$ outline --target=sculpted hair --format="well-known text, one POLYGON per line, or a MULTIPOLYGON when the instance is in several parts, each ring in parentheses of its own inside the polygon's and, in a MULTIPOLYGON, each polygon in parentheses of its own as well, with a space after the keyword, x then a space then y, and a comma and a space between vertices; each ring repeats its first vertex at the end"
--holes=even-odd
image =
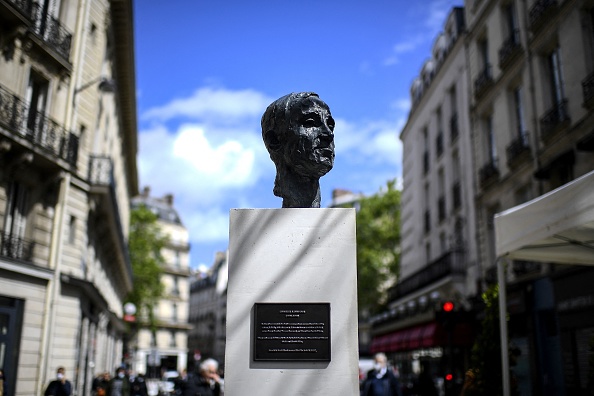
POLYGON ((311 97, 320 98, 315 92, 301 92, 299 93, 292 93, 284 96, 271 103, 267 108, 263 115, 261 120, 262 136, 265 146, 270 154, 271 159, 276 163, 279 158, 277 144, 281 144, 282 138, 282 134, 289 128, 290 118, 290 111, 293 105, 304 99, 311 97))

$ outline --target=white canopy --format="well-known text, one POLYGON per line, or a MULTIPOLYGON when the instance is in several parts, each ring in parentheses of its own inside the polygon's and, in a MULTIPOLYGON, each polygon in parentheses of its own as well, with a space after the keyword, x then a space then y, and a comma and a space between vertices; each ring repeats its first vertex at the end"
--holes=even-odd
MULTIPOLYGON (((495 215, 496 253, 498 258, 571 264, 579 264, 594 265, 594 171, 593 171, 559 188, 528 202, 495 215)), ((498 261, 499 298, 502 362, 502 377, 504 396, 510 395, 507 341, 506 307, 505 277, 502 263, 498 261)))
POLYGON ((528 202, 495 215, 496 247, 497 256, 518 260, 539 261, 573 264, 585 264, 594 265, 594 171, 593 171, 559 188, 528 202))

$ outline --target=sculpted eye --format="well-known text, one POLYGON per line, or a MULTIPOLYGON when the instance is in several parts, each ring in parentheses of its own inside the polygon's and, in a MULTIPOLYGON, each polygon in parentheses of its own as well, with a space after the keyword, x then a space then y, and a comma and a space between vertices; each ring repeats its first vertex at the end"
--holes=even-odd
POLYGON ((329 117, 327 121, 327 124, 329 128, 333 131, 334 131, 335 126, 335 122, 333 118, 331 117, 329 117))
POLYGON ((311 118, 311 117, 304 120, 303 125, 307 128, 317 127, 318 126, 318 122, 315 118, 311 118))

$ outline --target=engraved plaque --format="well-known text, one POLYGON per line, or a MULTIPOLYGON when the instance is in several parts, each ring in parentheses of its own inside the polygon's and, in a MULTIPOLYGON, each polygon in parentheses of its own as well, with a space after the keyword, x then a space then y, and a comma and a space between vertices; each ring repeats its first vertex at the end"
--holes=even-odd
POLYGON ((254 307, 254 347, 253 352, 255 361, 331 361, 330 318, 330 303, 256 303, 254 307))

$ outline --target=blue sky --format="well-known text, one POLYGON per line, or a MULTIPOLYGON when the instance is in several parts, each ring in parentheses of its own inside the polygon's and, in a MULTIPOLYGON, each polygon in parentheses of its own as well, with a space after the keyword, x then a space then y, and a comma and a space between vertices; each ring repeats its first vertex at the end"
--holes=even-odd
POLYGON ((201 0, 136 0, 135 4, 135 27, 139 133, 138 165, 141 188, 149 185, 153 196, 174 195, 176 207, 190 234, 192 267, 211 266, 216 251, 225 251, 228 243, 228 217, 230 208, 280 208, 283 202, 272 194, 275 170, 261 139, 260 118, 269 103, 290 92, 314 91, 328 104, 336 123, 335 134, 336 158, 333 170, 321 179, 322 207, 330 205, 332 189, 339 188, 366 194, 376 193, 388 180, 401 178, 401 146, 398 136, 408 114, 410 84, 419 73, 451 8, 463 4, 463 0, 365 0, 302 0, 298 1, 246 0, 211 1, 201 0))

